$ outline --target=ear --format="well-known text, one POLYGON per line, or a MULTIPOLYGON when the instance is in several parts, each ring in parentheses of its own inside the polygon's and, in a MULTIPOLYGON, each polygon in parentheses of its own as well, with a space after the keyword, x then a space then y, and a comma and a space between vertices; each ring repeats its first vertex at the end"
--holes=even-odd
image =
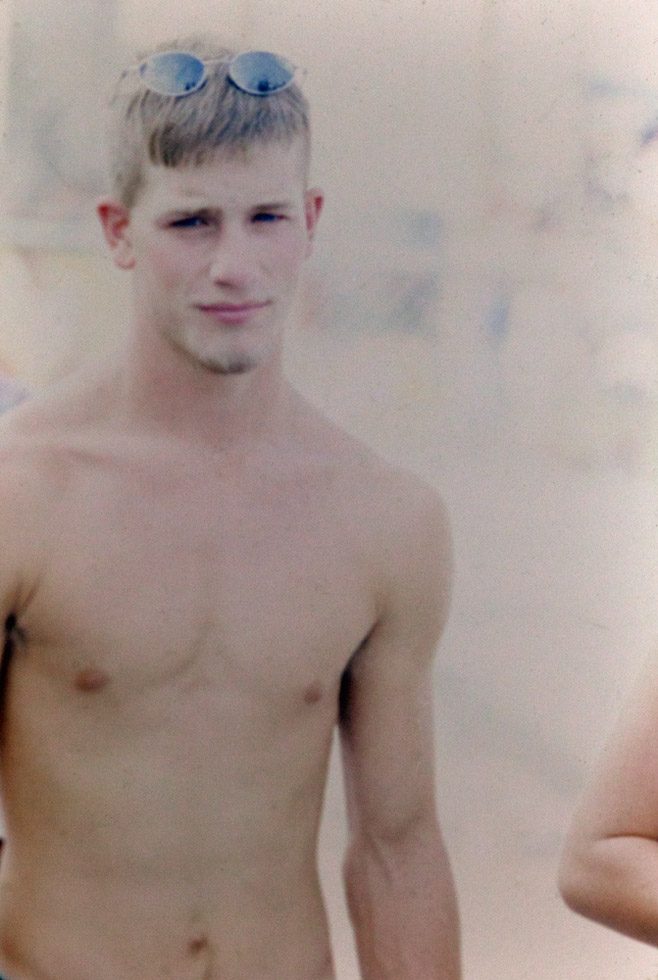
POLYGON ((120 269, 128 270, 134 267, 135 261, 130 230, 130 211, 128 207, 113 198, 101 198, 97 204, 97 212, 103 231, 105 239, 111 251, 115 263, 120 269))
POLYGON ((324 193, 318 188, 313 188, 306 191, 305 198, 305 216, 308 241, 307 248, 307 257, 311 254, 314 235, 324 204, 324 193))

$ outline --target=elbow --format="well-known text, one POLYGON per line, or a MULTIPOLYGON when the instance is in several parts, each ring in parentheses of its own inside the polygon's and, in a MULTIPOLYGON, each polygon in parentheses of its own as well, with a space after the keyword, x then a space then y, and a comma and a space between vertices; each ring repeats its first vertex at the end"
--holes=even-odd
POLYGON ((581 858, 572 847, 566 846, 562 854, 558 872, 558 891, 563 901, 571 911, 581 914, 586 914, 584 910, 590 906, 590 889, 588 885, 588 877, 583 867, 581 858))
POLYGON ((443 847, 442 837, 434 806, 423 806, 405 813, 389 813, 363 820, 351 830, 349 850, 353 852, 366 852, 372 854, 385 854, 409 856, 418 850, 426 854, 443 847))
POLYGON ((658 947, 658 850, 655 839, 630 833, 591 835, 583 833, 572 833, 565 846, 559 871, 558 886, 562 897, 569 908, 587 918, 636 939, 658 947))
POLYGON ((610 888, 609 874, 595 841, 569 840, 564 847, 558 872, 558 891, 563 901, 570 910, 589 919, 600 922, 607 920, 610 888))
POLYGON ((435 813, 418 813, 406 820, 392 820, 384 822, 372 822, 354 829, 350 836, 343 864, 343 876, 346 884, 355 883, 362 879, 366 880, 372 874, 391 883, 406 873, 438 875, 449 872, 449 860, 435 813))

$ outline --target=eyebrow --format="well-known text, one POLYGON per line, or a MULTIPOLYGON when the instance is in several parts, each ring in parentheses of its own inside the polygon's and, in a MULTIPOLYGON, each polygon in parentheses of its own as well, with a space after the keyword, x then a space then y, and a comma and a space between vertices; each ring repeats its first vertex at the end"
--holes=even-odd
POLYGON ((161 213, 166 217, 177 215, 192 215, 207 216, 219 213, 217 209, 204 206, 194 206, 193 204, 187 205, 182 203, 178 206, 169 207, 161 213))
POLYGON ((293 202, 287 201, 282 201, 278 202, 267 202, 260 204, 254 206, 251 210, 265 210, 269 211, 282 210, 288 210, 294 207, 293 202))
MULTIPOLYGON (((216 217, 222 214, 223 209, 204 205, 196 206, 192 203, 181 202, 179 206, 170 207, 163 213, 167 216, 178 215, 197 215, 203 217, 216 217)), ((292 210, 295 206, 293 201, 272 201, 268 202, 258 203, 247 207, 248 212, 271 211, 287 211, 292 210)))

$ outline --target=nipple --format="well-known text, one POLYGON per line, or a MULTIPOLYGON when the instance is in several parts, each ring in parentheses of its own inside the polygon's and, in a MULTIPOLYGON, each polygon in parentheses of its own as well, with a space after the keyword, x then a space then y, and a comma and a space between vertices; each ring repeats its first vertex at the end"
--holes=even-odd
POLYGON ((83 692, 95 692, 104 688, 109 683, 110 677, 104 672, 94 668, 88 668, 78 673, 75 679, 75 685, 77 689, 83 692))
POLYGON ((314 682, 307 687, 304 693, 304 702, 309 705, 317 704, 322 699, 323 693, 323 688, 321 682, 314 682))

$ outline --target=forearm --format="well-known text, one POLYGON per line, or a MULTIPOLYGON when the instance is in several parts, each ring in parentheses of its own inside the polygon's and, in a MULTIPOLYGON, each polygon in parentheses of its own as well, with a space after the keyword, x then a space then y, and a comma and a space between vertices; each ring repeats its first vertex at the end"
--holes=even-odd
POLYGON ((345 863, 345 877, 350 914, 355 934, 362 980, 461 980, 459 923, 455 890, 448 859, 438 831, 432 828, 425 828, 385 842, 356 836, 351 845, 345 863))
POLYGON ((658 842, 638 836, 614 836, 590 841, 571 840, 565 849, 560 870, 560 890, 565 901, 572 910, 635 939, 658 947, 658 842))

